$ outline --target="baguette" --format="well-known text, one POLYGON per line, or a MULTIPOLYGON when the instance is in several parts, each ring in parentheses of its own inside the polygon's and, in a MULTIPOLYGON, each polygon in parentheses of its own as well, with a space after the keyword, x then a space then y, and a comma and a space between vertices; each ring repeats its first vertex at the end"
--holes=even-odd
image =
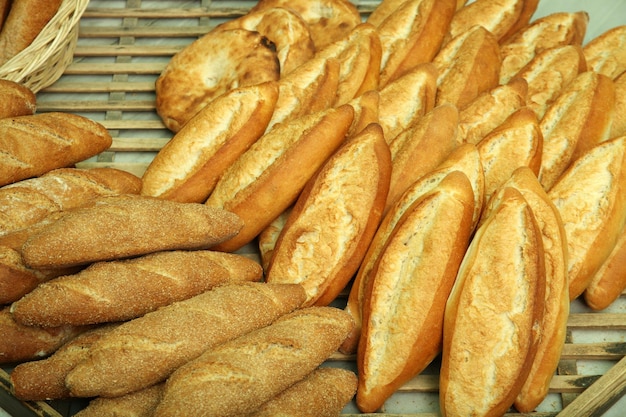
POLYGON ((147 168, 142 177, 141 195, 183 202, 204 203, 224 171, 263 134, 274 112, 278 96, 278 86, 274 81, 260 84, 230 90, 209 103, 187 122, 157 154, 147 168))
POLYGON ((317 369, 300 381, 291 386, 271 399, 254 412, 248 417, 271 417, 286 416, 313 417, 336 417, 351 400, 356 393, 357 385, 357 378, 353 371, 339 368, 324 366, 317 369))
POLYGON ((583 51, 590 69, 595 71, 608 77, 614 79, 626 70, 626 25, 620 25, 610 29, 592 39, 584 46, 583 51))
POLYGON ((105 397, 97 397, 89 401, 88 405, 74 414, 74 417, 117 417, 121 416, 138 417, 152 417, 156 408, 162 397, 164 384, 160 383, 122 396, 109 398, 105 397))
POLYGON ((18 364, 11 373, 12 391, 15 397, 23 401, 43 401, 53 399, 62 399, 69 398, 70 394, 65 384, 65 377, 74 366, 87 357, 90 346, 117 326, 112 324, 104 326, 96 327, 78 335, 61 346, 47 358, 18 364))
POLYGON ((263 136, 229 168, 218 182, 213 192, 206 202, 207 206, 232 212, 243 220, 244 225, 236 236, 215 246, 214 249, 224 251, 234 251, 249 243, 282 212, 294 203, 307 182, 332 153, 342 144, 353 121, 354 109, 348 104, 307 115, 288 123, 276 125, 272 130, 263 136))
POLYGON ((188 299, 221 284, 261 280, 262 270, 258 263, 241 255, 202 250, 189 251, 163 251, 125 260, 102 262, 95 263, 74 275, 68 275, 43 283, 12 305, 11 310, 15 319, 22 324, 52 327, 65 324, 82 325, 124 321, 138 317, 174 302, 188 299))
POLYGON ((470 181, 463 173, 456 171, 449 174, 431 190, 404 208, 401 218, 384 244, 384 248, 378 257, 365 291, 362 318, 364 324, 357 350, 357 365, 359 372, 359 382, 356 399, 359 410, 365 413, 375 412, 398 388, 425 369, 440 352, 445 305, 472 233, 472 219, 474 211, 474 193, 470 181))
POLYGON ((545 265, 541 233, 531 209, 519 191, 509 187, 498 205, 477 230, 462 262, 444 313, 442 360, 440 374, 440 408, 443 416, 471 415, 502 416, 514 402, 528 375, 537 350, 545 298, 545 265))
POLYGON ((196 359, 178 368, 167 380, 163 397, 155 413, 155 417, 176 416, 182 409, 192 415, 209 415, 213 416, 242 415, 253 412, 266 402, 297 382, 303 379, 334 353, 352 326, 351 318, 343 310, 331 307, 310 307, 297 310, 280 318, 272 324, 210 349, 196 359))
POLYGON ((626 181, 626 137, 621 137, 600 143, 573 162, 549 191, 548 196, 558 209, 562 219, 567 237, 569 294, 571 300, 580 296, 589 284, 596 272, 607 258, 615 245, 622 226, 626 220, 626 195, 624 188, 626 181))
MULTIPOLYGON (((21 116, 32 115, 36 113, 37 103, 35 93, 25 86, 15 81, 2 79, 0 82, 0 97, 2 98, 0 101, 0 119, 21 116)), ((0 2, 0 19, 1 21, 2 7, 2 2, 0 2)))
POLYGON ((26 265, 35 268, 56 268, 88 264, 94 262, 137 256, 164 250, 207 249, 236 235, 242 226, 242 221, 238 216, 225 210, 194 203, 182 203, 148 197, 127 195, 116 197, 103 197, 98 199, 91 205, 78 208, 68 212, 27 239, 22 248, 22 255, 26 265))
POLYGON ((291 213, 293 206, 288 208, 278 216, 260 233, 257 239, 258 242, 259 254, 261 258, 261 262, 264 272, 268 270, 275 249, 276 243, 291 213))
POLYGON ((0 187, 21 180, 38 176, 57 168, 67 167, 97 154, 109 148, 112 143, 112 139, 106 128, 99 123, 78 115, 67 113, 51 112, 4 119, 0 119, 0 147, 3 151, 0 155, 0 187), (23 137, 28 137, 27 142, 23 137))
POLYGON ((379 125, 372 124, 355 137, 349 139, 321 168, 307 184, 292 210, 276 243, 266 275, 266 281, 272 283, 300 283, 308 294, 305 306, 330 304, 344 288, 355 273, 380 222, 389 188, 389 181, 392 169, 389 149, 379 125))
POLYGON ((348 104, 352 106, 354 110, 354 116, 353 121, 347 133, 347 137, 351 137, 355 136, 372 123, 377 123, 382 126, 380 118, 380 92, 377 90, 370 90, 350 101, 348 104))
POLYGON ((177 368, 200 355, 206 350, 258 328, 268 325, 279 317, 301 306, 305 298, 303 288, 298 285, 272 285, 264 283, 240 283, 220 286, 192 298, 175 303, 122 324, 90 348, 89 357, 77 365, 66 377, 66 384, 73 396, 84 397, 98 396, 111 397, 123 395, 163 381, 177 368))
POLYGON ((12 0, 0 0, 0 30, 1 30, 8 15, 11 6, 12 0))
POLYGON ((617 77, 614 81, 615 94, 614 115, 613 123, 611 127, 610 136, 612 139, 621 136, 626 135, 626 71, 617 77))

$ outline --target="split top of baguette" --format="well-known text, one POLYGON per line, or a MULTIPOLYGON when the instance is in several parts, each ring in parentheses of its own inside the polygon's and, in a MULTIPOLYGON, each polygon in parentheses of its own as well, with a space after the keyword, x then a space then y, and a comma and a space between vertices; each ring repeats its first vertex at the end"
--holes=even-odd
POLYGON ((0 119, 5 118, 28 115, 32 115, 35 113, 37 105, 35 93, 27 87, 17 82, 3 79, 0 82, 0 96, 2 99, 0 102, 0 119))

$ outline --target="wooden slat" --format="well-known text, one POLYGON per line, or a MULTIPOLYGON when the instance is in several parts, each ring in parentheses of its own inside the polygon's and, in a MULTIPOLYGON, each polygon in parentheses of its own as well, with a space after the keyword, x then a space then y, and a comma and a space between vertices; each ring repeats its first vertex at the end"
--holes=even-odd
POLYGON ((119 74, 142 75, 156 75, 160 74, 166 65, 166 63, 82 63, 78 62, 72 64, 65 70, 64 74, 69 75, 84 75, 119 74))
POLYGON ((83 93, 87 94, 91 93, 112 92, 125 92, 129 93, 148 92, 153 92, 155 87, 154 82, 98 82, 76 82, 60 81, 42 90, 43 93, 83 93))
POLYGON ((605 330, 626 330, 626 320, 624 314, 610 313, 603 313, 599 314, 589 313, 579 313, 575 314, 570 314, 568 321, 568 327, 571 329, 582 329, 605 330))
POLYGON ((165 46, 161 45, 148 48, 141 45, 108 45, 106 46, 77 46, 74 55, 78 57, 126 56, 144 57, 147 56, 171 56, 183 49, 185 45, 171 46, 165 46))

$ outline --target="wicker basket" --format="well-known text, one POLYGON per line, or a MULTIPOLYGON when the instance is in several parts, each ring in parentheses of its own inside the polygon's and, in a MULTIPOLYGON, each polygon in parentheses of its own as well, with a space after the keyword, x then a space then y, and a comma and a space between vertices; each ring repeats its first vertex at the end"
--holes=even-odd
POLYGON ((30 45, 3 65, 0 69, 0 78, 18 82, 28 87, 35 93, 53 83, 57 80, 72 61, 75 47, 77 42, 79 21, 90 0, 64 0, 56 14, 48 23, 30 45))

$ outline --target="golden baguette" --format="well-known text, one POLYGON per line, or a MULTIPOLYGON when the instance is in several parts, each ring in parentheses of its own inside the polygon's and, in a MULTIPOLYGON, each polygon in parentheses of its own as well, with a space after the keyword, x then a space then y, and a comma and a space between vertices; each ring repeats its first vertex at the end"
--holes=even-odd
POLYGON ((152 385, 164 380, 177 368, 200 355, 206 350, 251 331, 268 325, 281 316, 301 306, 306 294, 300 285, 280 285, 261 283, 240 283, 220 286, 192 298, 172 304, 122 324, 90 347, 89 357, 80 363, 67 375, 66 384, 73 396, 84 397, 98 396, 111 397, 123 395, 152 385))
POLYGON ((445 306, 460 264, 473 232, 474 194, 470 181, 462 172, 454 171, 447 175, 431 190, 404 208, 401 218, 385 242, 383 250, 378 257, 365 291, 362 318, 364 324, 357 350, 357 363, 359 379, 356 402, 361 412, 368 413, 374 412, 405 383, 424 370, 440 352, 445 306))
POLYGON ((462 262, 444 313, 442 360, 440 374, 440 408, 443 416, 502 416, 513 404, 528 374, 538 346, 545 296, 545 272, 543 247, 541 233, 530 207, 520 192, 508 187, 499 203, 477 230, 462 262))
POLYGON ((167 380, 163 397, 155 413, 155 417, 176 416, 182 409, 193 415, 209 415, 213 416, 244 415, 253 412, 265 403, 307 376, 333 354, 353 325, 351 317, 342 310, 332 307, 310 307, 299 309, 280 318, 270 325, 210 349, 196 359, 178 368, 167 380))
POLYGON ((373 123, 356 136, 351 138, 334 154, 324 164, 303 190, 288 218, 278 238, 266 274, 266 281, 272 283, 297 283, 303 285, 307 293, 305 306, 330 304, 344 288, 358 268, 380 221, 388 192, 391 172, 391 157, 380 126, 373 123))
POLYGON ((76 274, 62 276, 41 284, 12 305, 11 310, 15 320, 23 324, 50 327, 66 324, 81 325, 124 321, 138 317, 174 302, 190 298, 220 285, 249 281, 259 281, 262 276, 261 266, 257 262, 242 255, 203 250, 188 251, 162 251, 130 259, 94 263, 76 274))
POLYGON ((258 243, 259 254, 261 259, 261 263, 264 271, 267 271, 272 258, 276 243, 291 213, 293 206, 288 208, 278 216, 260 233, 257 239, 258 243))
POLYGON ((558 209, 562 219, 567 237, 568 253, 568 275, 570 299, 573 300, 582 294, 615 245, 622 226, 626 220, 626 193, 624 189, 626 182, 626 137, 620 137, 600 143, 573 162, 549 191, 548 196, 558 209))
POLYGON ((159 383, 144 389, 139 390, 122 396, 109 398, 105 397, 97 397, 90 400, 86 407, 77 412, 73 417, 116 417, 121 416, 144 417, 152 417, 157 406, 162 397, 164 383, 159 383))
POLYGON ((380 119, 380 92, 377 90, 370 90, 350 101, 348 104, 352 106, 354 110, 354 118, 346 137, 351 137, 355 136, 372 123, 378 123, 382 127, 380 119))
POLYGON ((592 39, 584 45, 583 50, 584 54, 589 66, 589 68, 612 79, 616 78, 626 70, 626 25, 620 25, 611 28, 592 39))
POLYGON ((610 137, 613 138, 626 135, 626 71, 614 80, 615 96, 615 107, 613 123, 611 127, 610 137))
MULTIPOLYGON (((24 85, 18 82, 10 80, 2 79, 0 82, 0 96, 3 100, 0 100, 0 119, 19 116, 32 115, 36 112, 37 104, 37 100, 34 92, 24 85)), ((0 20, 1 22, 2 4, 0 4, 0 20)))
POLYGON ((195 203, 183 203, 142 196, 128 195, 116 197, 103 197, 98 199, 91 205, 78 208, 66 213, 57 220, 44 227, 36 234, 28 238, 22 248, 22 255, 26 265, 35 268, 57 268, 87 264, 94 262, 135 256, 167 250, 207 249, 236 235, 242 227, 242 220, 236 215, 225 210, 195 203))

